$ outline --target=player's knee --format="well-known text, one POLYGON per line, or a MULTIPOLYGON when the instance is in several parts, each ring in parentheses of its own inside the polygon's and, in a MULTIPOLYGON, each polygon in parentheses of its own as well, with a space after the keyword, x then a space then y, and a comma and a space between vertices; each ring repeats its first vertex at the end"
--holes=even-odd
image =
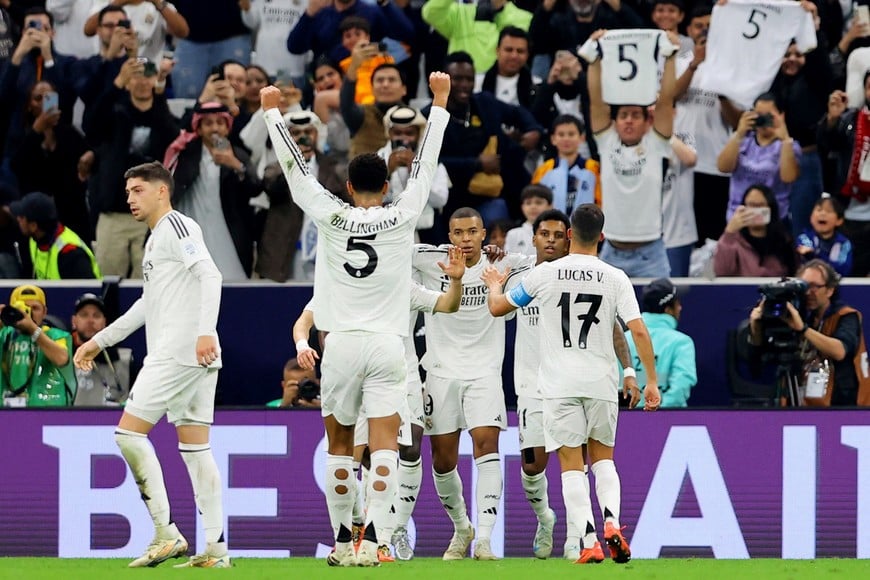
POLYGON ((415 444, 410 446, 399 446, 399 456, 402 461, 411 462, 415 462, 419 460, 421 456, 421 450, 419 444, 415 444))
POLYGON ((534 476, 538 475, 544 471, 544 468, 534 463, 529 464, 525 463, 522 466, 522 470, 525 475, 530 476, 534 476))

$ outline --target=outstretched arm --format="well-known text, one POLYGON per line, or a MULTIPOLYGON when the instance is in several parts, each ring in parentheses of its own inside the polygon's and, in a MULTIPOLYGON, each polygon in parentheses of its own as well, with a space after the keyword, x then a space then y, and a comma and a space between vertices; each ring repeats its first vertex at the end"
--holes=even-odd
MULTIPOLYGON (((499 272, 494 266, 487 266, 482 273, 481 278, 487 286, 489 290, 488 299, 488 305, 490 312, 493 316, 504 316, 531 301, 532 297, 520 304, 515 304, 504 294, 503 289, 504 284, 510 272, 510 267, 503 272, 499 272)), ((522 283, 514 289, 522 289, 522 283)))
POLYGON ((455 246, 451 246, 448 250, 448 256, 447 263, 437 262, 437 264, 449 279, 450 283, 447 290, 440 295, 433 310, 435 312, 452 313, 458 311, 461 303, 462 291, 462 279, 465 272, 465 260, 464 255, 461 249, 455 246))
MULTIPOLYGON (((603 98, 601 78, 601 63, 602 59, 599 57, 589 65, 587 77, 590 107, 591 127, 593 133, 599 133, 607 129, 611 125, 610 109, 609 105, 604 102, 603 98)), ((602 37, 606 32, 606 30, 598 30, 590 36, 590 41, 596 41, 602 37)))
POLYGON ((75 366, 86 371, 93 369, 93 361, 101 351, 120 342, 135 331, 143 326, 145 322, 145 306, 144 301, 141 297, 131 307, 128 311, 77 349, 73 358, 75 366))

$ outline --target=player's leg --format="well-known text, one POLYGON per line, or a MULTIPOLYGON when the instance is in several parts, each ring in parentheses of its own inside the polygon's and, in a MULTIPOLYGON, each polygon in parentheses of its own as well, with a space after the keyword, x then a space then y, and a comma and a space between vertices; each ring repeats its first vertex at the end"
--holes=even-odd
POLYGON ((608 401, 588 400, 586 404, 586 412, 589 422, 588 454, 592 472, 595 478, 595 490, 604 521, 604 538, 610 549, 612 559, 618 563, 627 563, 631 557, 629 545, 622 534, 619 521, 621 498, 621 483, 613 459, 618 411, 617 403, 608 401))
POLYGON ((170 558, 182 556, 187 552, 188 544, 171 519, 170 506, 161 466, 155 451, 148 438, 150 431, 166 412, 166 397, 165 372, 155 365, 144 365, 135 382, 135 396, 129 399, 115 432, 115 439, 125 460, 129 466, 155 527, 154 539, 141 556, 129 563, 130 567, 155 566, 170 558))
POLYGON ((544 559, 549 557, 552 551, 553 539, 553 530, 556 518, 555 513, 548 504, 548 482, 546 474, 548 456, 546 452, 543 432, 542 403, 541 399, 531 399, 521 396, 518 401, 519 434, 522 461, 521 478, 526 498, 534 512, 538 522, 533 544, 533 551, 536 557, 544 559))
POLYGON ((198 367, 181 367, 177 373, 177 383, 186 383, 186 387, 169 401, 168 421, 175 425, 179 443, 178 448, 189 474, 197 508, 202 517, 206 546, 204 553, 193 556, 188 562, 177 567, 203 567, 228 568, 230 564, 225 536, 222 500, 222 481, 210 446, 210 429, 214 416, 214 399, 218 375, 217 369, 206 369, 198 367))
POLYGON ((582 405, 578 399, 545 399, 543 403, 543 418, 546 452, 557 451, 560 462, 563 500, 566 508, 566 519, 567 531, 564 558, 581 563, 603 561, 604 557, 599 543, 588 539, 589 534, 594 539, 594 519, 587 480, 584 470, 585 459, 583 449, 586 438, 586 419, 582 405))
POLYGON ((415 507, 422 481, 422 469, 421 448, 423 432, 423 425, 412 422, 410 426, 412 442, 410 446, 400 445, 399 452, 398 487, 395 504, 395 530, 391 539, 397 557, 401 560, 411 560, 414 554, 407 531, 409 521, 415 507))
POLYGON ((370 456, 368 448, 368 421, 363 407, 359 413, 354 432, 353 473, 353 482, 355 486, 355 497, 352 520, 352 533, 354 545, 358 548, 365 522, 367 504, 365 496, 370 465, 370 456))
POLYGON ((426 412, 425 429, 430 438, 434 484, 441 503, 454 525, 454 532, 449 545, 443 556, 443 560, 458 560, 464 558, 474 537, 474 530, 468 515, 463 493, 463 484, 457 469, 458 461, 460 430, 464 425, 461 409, 461 396, 459 388, 459 382, 451 378, 439 377, 430 373, 427 378, 424 397, 424 408, 426 412))
POLYGON ((497 520, 503 488, 503 477, 501 461, 499 453, 499 433, 507 428, 506 411, 500 376, 491 376, 477 379, 472 383, 466 384, 462 396, 464 418, 473 442, 473 454, 477 470, 476 500, 477 506, 477 537, 474 550, 474 559, 491 560, 497 559, 490 547, 491 534, 497 520))
POLYGON ((359 375, 366 367, 365 354, 361 348, 358 337, 332 332, 326 336, 321 369, 321 407, 328 444, 326 464, 325 491, 327 507, 336 542, 334 552, 327 557, 327 563, 332 566, 357 566, 357 560, 352 541, 352 524, 356 485, 353 480, 353 462, 354 428, 361 407, 362 395, 362 385, 359 375))
POLYGON ((389 545, 394 527, 394 517, 392 510, 397 487, 398 437, 402 414, 408 409, 405 400, 406 368, 402 338, 396 335, 379 335, 365 340, 364 348, 367 354, 367 365, 362 391, 363 403, 368 417, 370 462, 371 466, 367 491, 368 508, 366 515, 366 524, 358 553, 359 565, 376 565, 382 561, 392 561, 389 545))

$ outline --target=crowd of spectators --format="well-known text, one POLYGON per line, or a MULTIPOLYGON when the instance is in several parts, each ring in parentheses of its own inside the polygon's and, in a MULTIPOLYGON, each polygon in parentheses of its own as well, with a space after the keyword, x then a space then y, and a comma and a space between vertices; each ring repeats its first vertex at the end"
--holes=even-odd
POLYGON ((781 1, 792 9, 745 19, 721 0, 714 18, 712 0, 376 0, 0 0, 0 276, 48 279, 108 275, 139 278, 147 228, 128 213, 122 173, 127 167, 156 159, 171 168, 177 181, 172 204, 202 224, 208 246, 226 281, 312 279, 317 231, 290 199, 262 123, 257 92, 268 83, 282 88, 284 117, 320 180, 341 196, 349 157, 376 152, 389 163, 391 192, 402 188, 428 109, 429 95, 420 74, 441 69, 451 74, 450 115, 436 183, 417 232, 420 242, 446 242, 449 213, 466 205, 479 211, 495 242, 504 236, 510 250, 528 249, 533 215, 551 206, 566 211, 589 200, 602 205, 609 217, 602 257, 642 277, 684 276, 713 271, 718 276, 792 275, 813 257, 827 260, 841 275, 866 276, 870 271, 870 174, 863 145, 870 127, 870 25, 858 19, 853 3, 833 0, 781 1), (655 74, 656 97, 646 102, 614 102, 607 78, 616 67, 623 82, 655 74), (619 45, 618 60, 608 56, 603 30, 642 29, 663 35, 650 58, 634 45, 619 45), (731 93, 713 64, 760 62, 740 68, 731 93), (10 208, 21 198, 27 211, 17 214, 10 208), (82 258, 72 270, 68 253, 82 258), (716 252, 692 252, 705 244, 716 252))

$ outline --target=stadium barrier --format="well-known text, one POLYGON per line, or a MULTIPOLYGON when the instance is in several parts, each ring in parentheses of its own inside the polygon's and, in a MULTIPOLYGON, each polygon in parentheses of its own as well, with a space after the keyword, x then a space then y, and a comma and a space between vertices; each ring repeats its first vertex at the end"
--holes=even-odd
MULTIPOLYGON (((679 557, 762 558, 870 557, 870 430, 865 412, 794 410, 752 411, 689 411, 677 412, 624 412, 620 417, 616 459, 622 482, 622 518, 635 558, 679 557)), ((110 410, 44 411, 18 409, 5 411, 0 419, 0 466, 0 528, 5 530, 0 556, 133 557, 151 540, 152 524, 112 436, 119 412, 110 410)), ((332 543, 323 490, 325 452, 322 424, 318 412, 273 410, 220 410, 217 414, 211 443, 223 478, 227 537, 234 557, 324 556, 332 543)), ((498 556, 529 557, 536 523, 522 491, 515 413, 501 441, 506 486, 491 547, 498 556)), ((163 421, 155 429, 152 437, 163 465, 175 521, 191 543, 201 550, 203 543, 186 469, 178 453, 174 429, 163 421)), ((448 544, 453 529, 433 490, 428 445, 424 442, 424 482, 411 529, 420 556, 439 556, 448 544)), ((561 554, 565 525, 557 462, 552 460, 549 467, 550 499, 558 515, 554 555, 561 554)), ((460 464, 468 507, 474 513, 473 465, 470 440, 463 435, 460 464)))

